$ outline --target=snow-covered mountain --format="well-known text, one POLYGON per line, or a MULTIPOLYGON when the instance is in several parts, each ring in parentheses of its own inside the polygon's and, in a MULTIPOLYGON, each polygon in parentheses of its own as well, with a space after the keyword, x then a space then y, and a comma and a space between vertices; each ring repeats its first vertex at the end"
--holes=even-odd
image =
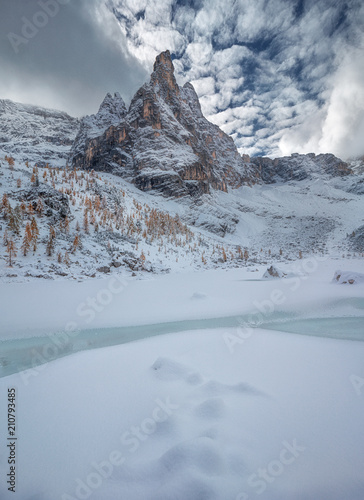
POLYGON ((157 190, 169 196, 179 197, 185 195, 209 193, 211 189, 227 191, 228 186, 237 187, 245 183, 253 184, 258 180, 255 165, 245 163, 239 154, 233 140, 203 116, 197 95, 192 85, 188 83, 179 88, 174 76, 174 69, 169 50, 160 54, 156 59, 150 81, 141 87, 134 96, 127 113, 119 101, 109 104, 114 107, 115 114, 109 113, 106 120, 103 105, 97 114, 81 122, 81 130, 72 148, 70 163, 78 168, 110 172, 128 179, 142 190, 157 190), (118 122, 119 108, 122 115, 118 122), (88 128, 90 121, 94 126, 88 128))
POLYGON ((112 272, 138 273, 221 267, 250 266, 318 254, 344 255, 364 252, 364 176, 362 159, 347 163, 330 154, 293 155, 281 158, 252 158, 238 153, 232 139, 203 117, 196 93, 190 83, 179 88, 174 77, 172 60, 168 51, 158 56, 149 82, 136 92, 128 109, 119 94, 107 94, 97 113, 78 120, 61 112, 0 100, 0 225, 0 275, 6 280, 61 276, 80 279, 112 272), (14 242, 13 268, 9 270, 9 240, 14 242), (34 234, 27 227, 35 221, 39 234, 34 234))
POLYGON ((79 128, 79 120, 70 116, 66 113, 31 105, 22 104, 0 99, 0 154, 10 156, 21 161, 27 161, 41 165, 48 163, 54 166, 64 166, 71 146, 79 128))

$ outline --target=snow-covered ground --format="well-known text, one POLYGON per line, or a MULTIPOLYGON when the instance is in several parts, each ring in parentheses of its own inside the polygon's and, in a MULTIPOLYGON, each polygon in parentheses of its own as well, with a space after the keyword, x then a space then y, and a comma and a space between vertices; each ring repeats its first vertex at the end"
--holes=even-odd
POLYGON ((0 284, 2 356, 2 375, 6 374, 8 359, 29 369, 0 378, 1 409, 0 497, 22 500, 118 499, 139 500, 243 500, 259 498, 278 500, 362 500, 364 496, 364 448, 363 427, 364 393, 364 285, 333 282, 335 271, 364 273, 364 259, 341 260, 313 257, 289 263, 273 263, 288 276, 280 279, 262 279, 267 266, 166 275, 145 279, 117 279, 117 275, 84 282, 39 280, 26 283, 0 284), (16 388, 16 495, 7 490, 6 475, 9 471, 6 405, 8 389, 16 388), (111 332, 113 345, 119 329, 121 345, 98 348, 111 332), (139 341, 130 342, 133 331, 137 333, 139 341), (21 356, 13 352, 22 347, 21 356))

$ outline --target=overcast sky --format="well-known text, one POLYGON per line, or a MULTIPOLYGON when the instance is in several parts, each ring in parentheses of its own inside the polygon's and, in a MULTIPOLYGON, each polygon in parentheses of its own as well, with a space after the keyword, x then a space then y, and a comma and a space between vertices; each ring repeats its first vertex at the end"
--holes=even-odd
POLYGON ((240 151, 253 155, 279 156, 296 152, 332 152, 344 158, 364 154, 364 0, 45 0, 0 0, 0 97, 61 109, 74 116, 95 113, 106 92, 120 92, 127 104, 138 88, 149 79, 155 56, 168 48, 173 56, 177 80, 181 84, 191 80, 199 96, 205 116, 233 136, 240 151))

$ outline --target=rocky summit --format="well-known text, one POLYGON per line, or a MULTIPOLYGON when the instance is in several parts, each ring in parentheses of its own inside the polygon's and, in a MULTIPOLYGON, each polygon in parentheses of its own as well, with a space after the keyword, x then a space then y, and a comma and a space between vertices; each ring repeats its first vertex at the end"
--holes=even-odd
POLYGON ((71 149, 70 162, 74 167, 90 170, 106 171, 124 177, 132 182, 143 191, 156 190, 167 196, 180 197, 186 195, 199 195, 210 192, 211 188, 227 192, 228 186, 237 187, 243 184, 254 184, 259 178, 258 167, 252 163, 246 163, 238 152, 232 138, 227 135, 203 116, 198 97, 192 85, 187 82, 182 88, 176 82, 173 63, 168 50, 157 56, 149 83, 144 84, 134 95, 128 111, 118 93, 113 99, 109 94, 97 114, 82 120, 79 132, 71 149))

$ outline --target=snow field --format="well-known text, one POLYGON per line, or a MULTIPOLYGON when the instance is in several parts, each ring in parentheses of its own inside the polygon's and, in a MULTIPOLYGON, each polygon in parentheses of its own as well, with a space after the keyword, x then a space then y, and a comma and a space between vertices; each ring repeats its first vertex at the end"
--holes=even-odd
MULTIPOLYGON (((317 498, 321 500, 360 500, 364 494, 362 419, 364 407, 364 343, 291 334, 256 328, 251 335, 242 338, 240 318, 258 312, 268 318, 281 313, 293 318, 346 317, 363 317, 363 285, 339 285, 331 282, 337 267, 344 268, 345 261, 321 260, 310 274, 292 264, 278 265, 286 273, 294 273, 295 279, 262 280, 265 267, 253 273, 247 269, 214 271, 161 276, 153 280, 133 280, 121 289, 87 327, 104 328, 121 325, 162 323, 180 319, 217 318, 236 313, 238 321, 234 327, 195 329, 143 339, 122 345, 75 353, 44 365, 30 378, 18 373, 0 379, 0 391, 3 395, 9 387, 16 387, 18 404, 17 495, 18 500, 81 499, 112 500, 116 498, 166 500, 236 500, 262 498, 281 500, 317 498), (241 338, 231 349, 225 338, 241 338), (280 304, 273 301, 281 291, 280 304)), ((68 281, 43 281, 0 286, 1 303, 13 321, 6 320, 2 338, 19 337, 29 326, 29 335, 42 326, 55 330, 63 324, 69 312, 110 287, 110 278, 79 283, 68 281)), ((353 268, 363 272, 363 262, 357 258, 353 268)), ((1 485, 0 498, 10 498, 10 493, 1 485)), ((0 463, 0 474, 5 474, 6 462, 0 463)))

